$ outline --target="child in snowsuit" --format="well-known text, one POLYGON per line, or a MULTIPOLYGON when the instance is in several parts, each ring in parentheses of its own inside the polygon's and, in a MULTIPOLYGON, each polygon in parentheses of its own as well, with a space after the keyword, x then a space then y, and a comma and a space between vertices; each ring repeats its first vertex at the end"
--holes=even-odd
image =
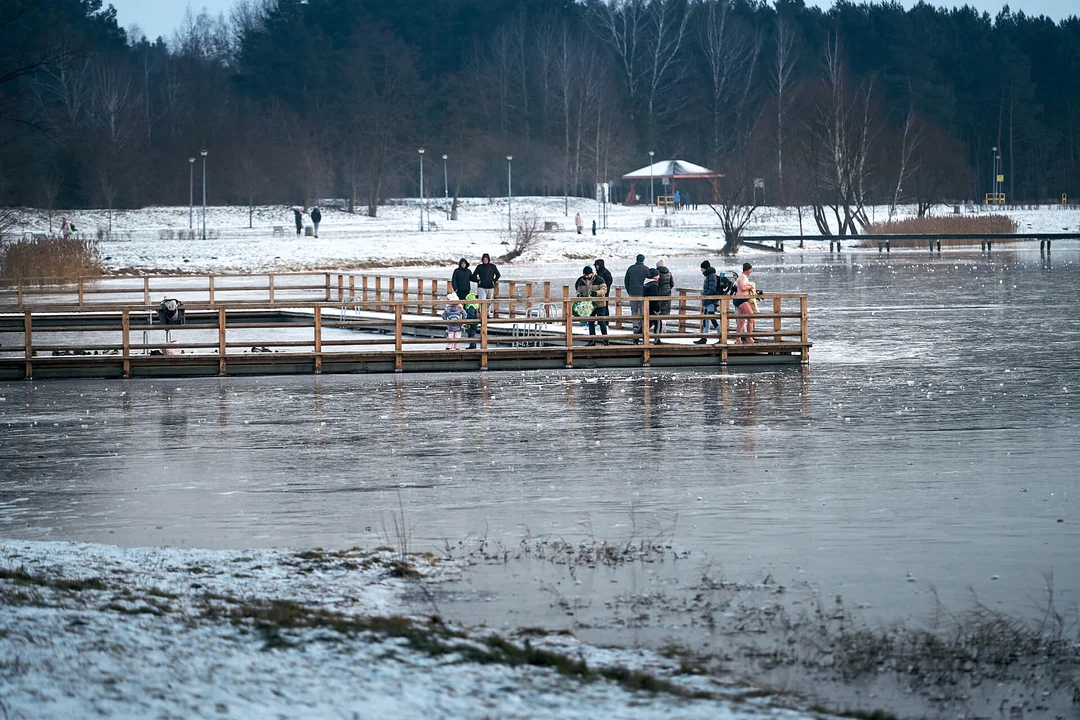
POLYGON ((447 327, 447 336, 448 342, 445 349, 461 350, 460 343, 450 341, 455 340, 459 340, 462 336, 462 326, 461 322, 465 317, 465 310, 456 294, 452 293, 446 297, 449 303, 445 308, 442 314, 442 318, 451 322, 447 327))
MULTIPOLYGON (((476 349, 475 339, 479 332, 479 324, 465 324, 465 333, 472 342, 468 345, 467 349, 471 350, 476 349)), ((465 311, 466 319, 471 320, 475 320, 479 319, 479 304, 474 302, 467 302, 465 305, 465 311)), ((466 300, 473 301, 477 299, 476 293, 469 292, 466 297, 466 300)))

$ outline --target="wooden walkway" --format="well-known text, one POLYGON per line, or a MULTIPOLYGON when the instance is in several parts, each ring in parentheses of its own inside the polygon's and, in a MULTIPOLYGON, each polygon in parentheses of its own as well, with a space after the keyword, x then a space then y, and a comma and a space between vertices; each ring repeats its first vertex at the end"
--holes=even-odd
POLYGON ((460 339, 460 349, 447 350, 446 328, 450 323, 440 318, 447 300, 430 295, 445 292, 445 283, 418 278, 322 274, 286 276, 127 278, 62 286, 22 286, 0 292, 0 379, 96 377, 151 377, 330 373, 420 372, 581 368, 684 367, 809 362, 806 294, 770 294, 759 297, 755 333, 737 333, 730 298, 723 298, 718 315, 701 315, 701 297, 686 290, 672 296, 672 314, 662 316, 663 333, 650 332, 647 301, 641 316, 632 316, 622 295, 610 299, 609 337, 589 337, 584 318, 573 317, 574 296, 552 297, 551 284, 503 283, 506 297, 483 302, 479 320, 470 321, 477 337, 460 339), (145 302, 151 292, 157 302, 165 295, 184 298, 186 324, 165 326, 157 322, 155 301, 145 302), (695 344, 706 318, 720 322, 705 345, 695 344))

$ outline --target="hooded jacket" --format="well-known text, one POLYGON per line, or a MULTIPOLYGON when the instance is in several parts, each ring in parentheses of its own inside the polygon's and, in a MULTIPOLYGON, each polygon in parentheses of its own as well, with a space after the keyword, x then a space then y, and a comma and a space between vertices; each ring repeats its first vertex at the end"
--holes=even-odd
POLYGON ((611 272, 606 267, 605 261, 602 259, 597 259, 594 263, 594 267, 596 274, 602 278, 609 291, 613 284, 613 278, 611 272))
POLYGON ((471 291, 471 282, 472 274, 469 269, 469 263, 466 258, 461 258, 457 267, 453 272, 451 280, 451 284, 456 295, 464 300, 471 291))
MULTIPOLYGON (((659 285, 656 279, 648 279, 643 285, 642 296, 651 298, 660 296, 659 285)), ((658 315, 661 311, 661 302, 658 300, 649 300, 649 313, 652 315, 658 315)))
POLYGON ((705 270, 703 281, 702 292, 702 296, 714 296, 718 294, 717 285, 717 276, 715 268, 710 267, 705 270))
POLYGON ((660 294, 667 296, 671 295, 674 285, 674 279, 672 274, 668 268, 663 266, 657 268, 658 272, 660 273, 658 283, 660 294))
POLYGON ((647 277, 649 268, 642 262, 637 262, 628 268, 624 277, 624 286, 629 296, 634 297, 638 297, 642 296, 643 285, 647 277))
POLYGON ((479 287, 485 289, 493 289, 501 277, 501 274, 495 264, 490 261, 490 257, 486 252, 482 257, 482 262, 476 268, 472 274, 471 279, 478 284, 479 287), (486 264, 483 260, 487 260, 486 264))

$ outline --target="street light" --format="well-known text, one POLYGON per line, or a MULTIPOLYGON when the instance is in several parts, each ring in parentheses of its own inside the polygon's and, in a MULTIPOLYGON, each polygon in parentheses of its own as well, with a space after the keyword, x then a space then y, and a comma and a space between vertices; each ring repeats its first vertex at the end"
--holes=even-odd
POLYGON ((202 185, 203 204, 202 219, 202 239, 206 241, 206 209, 207 203, 206 180, 206 160, 208 152, 207 150, 201 150, 202 164, 202 172, 203 176, 202 185))
POLYGON ((424 193, 423 166, 424 148, 420 148, 418 152, 420 156, 420 231, 424 232, 424 225, 423 221, 424 215, 424 193))
POLYGON ((193 169, 195 161, 195 157, 190 157, 189 160, 189 231, 193 229, 193 169))
POLYGON ((655 203, 653 191, 654 185, 653 156, 654 158, 655 151, 649 151, 648 153, 650 157, 650 211, 652 213, 655 203))
POLYGON ((508 167, 508 229, 511 233, 513 232, 512 223, 512 212, 511 208, 512 204, 512 175, 511 171, 512 163, 512 155, 507 155, 508 167))
POLYGON ((450 211, 448 195, 448 186, 447 163, 448 156, 444 153, 442 157, 444 168, 444 197, 446 208, 447 220, 450 221, 450 211))

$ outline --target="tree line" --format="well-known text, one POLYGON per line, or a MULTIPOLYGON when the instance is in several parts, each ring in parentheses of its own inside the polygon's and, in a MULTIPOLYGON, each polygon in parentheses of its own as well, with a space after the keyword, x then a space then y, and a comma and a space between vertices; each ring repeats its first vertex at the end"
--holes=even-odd
POLYGON ((819 227, 833 233, 859 232, 867 204, 917 203, 922 212, 939 202, 979 199, 994 188, 995 167, 1009 201, 1047 201, 1080 186, 1080 19, 1052 20, 1002 8, 995 18, 974 9, 840 1, 826 11, 797 0, 441 0, 240 0, 227 17, 190 13, 171 38, 152 39, 119 25, 114 11, 99 0, 0 0, 0 190, 7 205, 127 207, 188 202, 191 159, 206 149, 212 204, 305 203, 332 196, 374 216, 385 198, 419 194, 419 148, 427 149, 426 196, 505 194, 507 155, 512 155, 515 194, 583 195, 656 157, 688 159, 726 174, 722 188, 727 197, 744 197, 753 179, 764 180, 766 202, 809 206, 819 227), (444 190, 443 153, 450 187, 444 190))

